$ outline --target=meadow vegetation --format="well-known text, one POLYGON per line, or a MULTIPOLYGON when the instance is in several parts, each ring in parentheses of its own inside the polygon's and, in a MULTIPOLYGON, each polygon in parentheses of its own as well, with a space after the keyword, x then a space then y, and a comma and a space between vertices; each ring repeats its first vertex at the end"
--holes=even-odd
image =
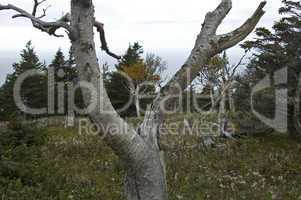
MULTIPOLYGON (((165 135, 161 143, 165 143, 165 157, 167 165, 167 178, 169 194, 169 199, 174 200, 182 199, 186 200, 199 199, 301 199, 301 140, 283 135, 275 134, 266 135, 262 134, 255 136, 243 136, 235 140, 217 139, 214 146, 206 148, 199 144, 199 138, 191 136, 176 135, 172 136, 165 135)), ((0 165, 0 199, 5 200, 63 200, 70 199, 79 200, 94 199, 115 200, 124 199, 123 193, 124 171, 123 164, 107 145, 97 136, 85 135, 78 135, 77 130, 52 127, 45 129, 38 129, 33 126, 12 125, 9 130, 0 131, 1 156, 0 165)))

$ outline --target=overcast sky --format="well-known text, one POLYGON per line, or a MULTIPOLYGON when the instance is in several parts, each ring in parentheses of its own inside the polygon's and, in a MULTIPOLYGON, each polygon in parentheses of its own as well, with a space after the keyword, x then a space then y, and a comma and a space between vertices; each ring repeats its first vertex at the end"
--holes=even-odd
MULTIPOLYGON (((209 11, 213 10, 220 2, 220 0, 187 0, 183 1, 167 0, 107 0, 97 1, 95 0, 96 18, 105 24, 105 27, 108 43, 111 50, 117 53, 121 53, 125 51, 129 43, 139 41, 144 47, 145 51, 154 53, 162 57, 167 61, 170 74, 175 72, 185 60, 193 46, 197 35, 200 31, 205 15, 209 11)), ((45 60, 49 63, 53 55, 60 46, 66 52, 68 52, 69 42, 67 38, 59 38, 50 37, 46 34, 32 28, 29 20, 19 19, 13 20, 10 18, 13 12, 1 11, 0 16, 0 84, 2 84, 5 77, 11 70, 11 64, 19 59, 19 52, 23 48, 27 41, 31 39, 41 60, 45 60)), ((219 29, 219 33, 228 32, 238 27, 254 12, 261 0, 233 0, 233 9, 219 29)), ((281 0, 269 0, 265 9, 267 13, 260 22, 258 26, 271 27, 276 20, 279 19, 278 10, 281 5, 281 0)), ((45 20, 53 20, 61 16, 68 11, 70 1, 56 0, 48 0, 48 5, 52 5, 45 20)), ((1 4, 11 3, 30 11, 32 7, 32 0, 0 0, 1 4)), ((237 46, 228 51, 229 57, 234 62, 239 58, 242 52, 237 46)), ((99 51, 100 62, 108 62, 112 64, 112 60, 99 51)), ((255 36, 251 35, 248 40, 255 36)), ((96 45, 100 46, 98 40, 96 45)))

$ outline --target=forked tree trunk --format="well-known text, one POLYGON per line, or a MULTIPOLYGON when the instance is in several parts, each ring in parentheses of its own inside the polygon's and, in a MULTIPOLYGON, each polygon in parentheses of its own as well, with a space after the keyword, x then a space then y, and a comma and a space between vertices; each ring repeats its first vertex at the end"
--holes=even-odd
POLYGON ((92 110, 88 110, 91 119, 104 130, 105 141, 109 145, 125 164, 127 174, 125 194, 128 200, 167 200, 167 195, 164 160, 159 148, 158 133, 159 127, 162 120, 161 115, 160 102, 165 101, 165 97, 179 93, 179 88, 185 90, 197 76, 202 67, 206 65, 211 57, 237 44, 249 35, 253 30, 264 13, 263 8, 267 2, 262 2, 251 18, 250 18, 239 28, 227 34, 219 35, 215 34, 217 29, 232 7, 232 0, 222 0, 222 2, 214 11, 207 14, 202 29, 196 41, 195 46, 186 62, 183 66, 161 91, 161 96, 154 101, 152 108, 148 111, 138 133, 131 127, 117 114, 112 105, 104 86, 103 80, 96 54, 94 39, 93 27, 96 27, 99 33, 102 44, 102 49, 106 51, 111 57, 120 58, 108 50, 104 35, 103 25, 94 19, 94 8, 92 0, 71 0, 71 17, 68 13, 58 20, 53 22, 47 22, 36 16, 37 7, 44 1, 34 1, 34 10, 31 14, 22 9, 11 4, 5 5, 0 4, 0 10, 13 10, 18 13, 14 18, 23 17, 30 19, 34 27, 51 35, 58 36, 55 31, 63 27, 67 32, 72 44, 72 49, 79 74, 81 82, 85 82, 84 88, 88 86, 94 88, 94 93, 82 88, 85 104, 92 102, 97 104, 92 110))
MULTIPOLYGON (((133 128, 128 126, 118 115, 111 104, 103 84, 102 75, 99 70, 99 66, 96 55, 93 30, 94 16, 94 8, 91 0, 84 3, 80 1, 72 0, 72 27, 77 30, 80 37, 72 42, 72 47, 74 54, 77 67, 79 71, 81 81, 92 83, 93 87, 98 91, 96 97, 92 97, 92 102, 98 102, 97 107, 90 114, 93 121, 107 130, 105 140, 113 149, 125 164, 127 172, 125 188, 125 193, 128 200, 167 200, 167 195, 164 170, 160 157, 160 152, 155 140, 149 138, 156 127, 151 118, 147 125, 151 127, 141 128, 140 135, 135 132, 133 128), (115 132, 109 128, 119 128, 118 132, 115 132)), ((83 94, 86 104, 89 104, 91 97, 90 91, 83 89, 83 94)))
MULTIPOLYGON (((177 89, 174 85, 178 84, 184 90, 197 75, 200 69, 195 66, 204 66, 212 56, 234 45, 249 34, 253 29, 263 14, 262 7, 255 12, 255 19, 251 20, 233 33, 220 36, 215 35, 215 31, 232 7, 230 0, 223 0, 222 4, 213 12, 207 15, 202 31, 198 37, 195 47, 192 52, 186 63, 171 81, 163 88, 161 97, 156 100, 151 110, 146 114, 145 119, 138 133, 119 117, 112 105, 104 88, 102 77, 97 60, 93 33, 94 17, 94 8, 91 0, 72 0, 71 24, 73 29, 77 31, 78 38, 72 41, 72 45, 81 81, 85 81, 92 84, 98 92, 96 96, 92 98, 92 102, 101 102, 96 109, 89 113, 92 120, 100 126, 106 128, 106 135, 105 140, 126 165, 127 176, 125 186, 125 193, 128 200, 167 200, 166 178, 162 153, 159 148, 158 139, 158 132, 161 121, 160 109, 159 105, 165 96, 175 94, 177 89), (111 126, 123 128, 116 132, 115 129, 110 129, 111 126), (187 72, 191 72, 191 78, 190 83, 187 77, 187 72)), ((83 90, 83 94, 86 103, 89 103, 91 96, 87 90, 83 90)))

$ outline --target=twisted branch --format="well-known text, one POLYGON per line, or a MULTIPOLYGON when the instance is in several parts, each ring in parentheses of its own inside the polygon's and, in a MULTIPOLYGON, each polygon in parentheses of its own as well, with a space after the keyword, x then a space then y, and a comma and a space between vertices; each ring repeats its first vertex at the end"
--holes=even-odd
POLYGON ((110 56, 118 60, 122 58, 121 57, 111 52, 108 47, 105 36, 104 25, 104 24, 95 20, 94 25, 96 27, 98 34, 99 32, 101 44, 101 46, 102 44, 101 49, 104 51, 110 56))
MULTIPOLYGON (((56 32, 58 29, 63 28, 71 35, 72 31, 71 27, 66 21, 66 16, 64 16, 58 20, 53 22, 47 22, 40 19, 44 16, 37 17, 35 16, 37 11, 38 6, 46 0, 43 0, 39 2, 35 0, 34 8, 32 14, 31 14, 24 10, 18 7, 11 4, 5 5, 0 4, 0 11, 3 10, 12 10, 18 13, 18 14, 13 15, 12 19, 13 18, 17 18, 21 17, 28 18, 32 23, 34 27, 42 31, 54 36, 59 37, 63 37, 63 35, 57 35, 56 32)), ((46 9, 44 12, 45 16, 46 14, 46 9)))

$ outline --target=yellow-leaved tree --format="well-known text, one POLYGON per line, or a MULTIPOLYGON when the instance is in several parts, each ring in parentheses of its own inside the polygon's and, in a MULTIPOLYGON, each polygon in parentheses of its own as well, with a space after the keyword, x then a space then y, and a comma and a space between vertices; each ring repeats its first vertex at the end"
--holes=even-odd
POLYGON ((135 112, 137 117, 141 117, 143 112, 143 108, 146 108, 148 103, 155 96, 156 92, 160 85, 164 80, 163 73, 166 68, 166 63, 159 57, 152 54, 147 54, 144 59, 142 46, 137 43, 133 44, 135 45, 130 45, 128 49, 117 65, 117 72, 113 72, 109 81, 109 93, 112 92, 113 105, 115 101, 117 108, 124 112, 123 106, 130 105, 130 107, 127 111, 135 107, 135 112), (132 101, 129 105, 127 101, 132 101))

